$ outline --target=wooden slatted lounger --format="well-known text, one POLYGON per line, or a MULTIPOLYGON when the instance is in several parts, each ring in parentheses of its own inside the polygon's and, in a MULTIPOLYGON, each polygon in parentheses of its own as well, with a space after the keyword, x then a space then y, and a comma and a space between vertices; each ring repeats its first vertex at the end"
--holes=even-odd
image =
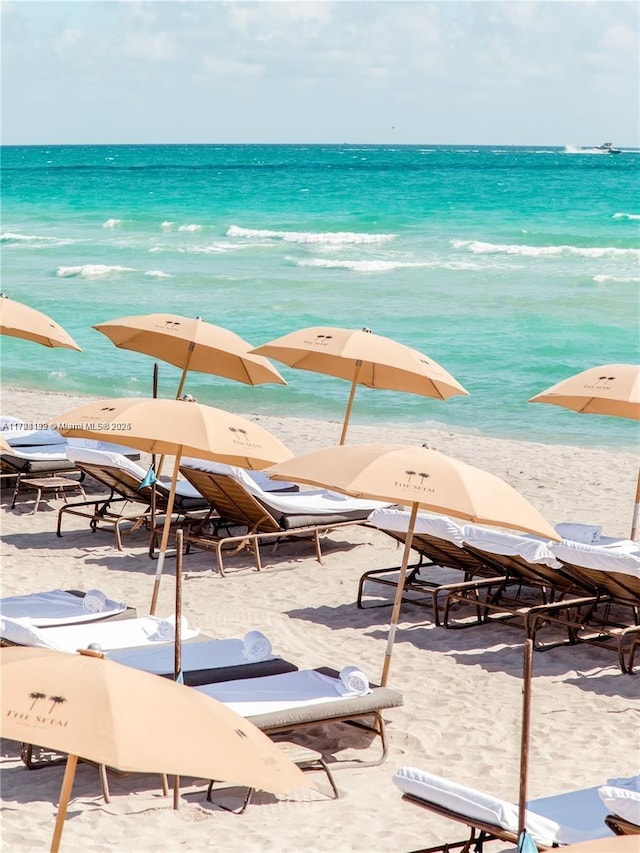
POLYGON ((321 509, 319 499, 314 512, 314 497, 301 492, 284 495, 279 493, 262 491, 255 484, 252 491, 232 471, 231 466, 207 464, 207 468, 193 466, 194 461, 180 467, 180 472, 192 486, 206 498, 213 514, 199 523, 189 524, 186 534, 187 551, 194 547, 215 552, 219 574, 224 575, 223 554, 236 554, 246 549, 253 554, 257 571, 262 569, 260 545, 267 542, 277 543, 292 537, 304 537, 313 539, 317 561, 322 563, 320 536, 338 528, 364 524, 369 514, 378 503, 352 500, 338 495, 332 500, 335 506, 331 512, 331 499, 323 496, 321 509))

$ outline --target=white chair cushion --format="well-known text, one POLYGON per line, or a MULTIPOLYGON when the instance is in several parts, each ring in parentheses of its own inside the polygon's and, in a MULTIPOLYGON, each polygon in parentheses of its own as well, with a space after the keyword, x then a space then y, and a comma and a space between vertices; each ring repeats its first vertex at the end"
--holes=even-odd
POLYGON ((608 785, 599 788, 598 793, 603 803, 610 812, 640 827, 640 776, 627 780, 610 779, 608 785))
MULTIPOLYGON (((119 453, 76 446, 66 446, 66 456, 75 464, 77 462, 102 466, 114 467, 128 473, 135 479, 142 483, 148 472, 135 462, 119 453)), ((202 499, 202 495, 189 483, 183 480, 178 480, 176 487, 176 494, 183 498, 197 498, 202 499)), ((157 482, 165 494, 170 490, 171 478, 162 476, 157 482)))
POLYGON ((67 439, 54 429, 40 429, 36 430, 10 426, 11 427, 3 429, 4 437, 8 444, 13 447, 31 446, 61 444, 66 444, 67 439))
POLYGON ((546 543, 539 539, 500 531, 471 524, 463 525, 462 532, 465 543, 480 550, 496 554, 508 556, 520 556, 532 564, 542 564, 555 568, 562 567, 546 543))
MULTIPOLYGON (((402 792, 442 807, 462 817, 491 824, 518 835, 518 805, 494 797, 488 794, 412 767, 402 767, 393 775, 393 781, 402 792)), ((604 823, 604 814, 600 815, 593 802, 594 795, 598 805, 598 799, 594 788, 546 798, 530 803, 525 815, 526 826, 529 833, 538 843, 546 845, 576 843, 580 841, 611 836, 611 832, 604 823)))
POLYGON ((580 566, 605 572, 618 572, 640 578, 640 544, 634 542, 635 550, 629 545, 629 540, 623 540, 618 543, 604 546, 597 546, 565 540, 561 542, 551 542, 549 546, 552 552, 558 559, 580 566))
MULTIPOLYGON (((459 547, 463 544, 463 527, 447 516, 424 513, 417 513, 414 533, 429 535, 451 542, 459 547)), ((382 507, 372 512, 368 519, 369 523, 381 529, 407 533, 410 517, 410 512, 406 510, 382 507)))
POLYGON ((238 467, 215 462, 185 457, 182 461, 183 467, 230 476, 239 481, 250 494, 259 500, 273 512, 288 515, 333 515, 359 511, 369 512, 382 505, 380 502, 354 498, 322 489, 289 493, 272 491, 264 492, 254 477, 255 472, 238 467))

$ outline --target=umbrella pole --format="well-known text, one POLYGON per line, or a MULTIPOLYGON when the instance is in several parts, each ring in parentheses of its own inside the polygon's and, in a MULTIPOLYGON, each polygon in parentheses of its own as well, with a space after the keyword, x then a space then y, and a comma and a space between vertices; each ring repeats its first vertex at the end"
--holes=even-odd
POLYGON ((344 445, 349 424, 356 389, 357 381, 362 364, 362 361, 358 359, 356 362, 356 367, 353 379, 346 411, 339 445, 344 445))
POLYGON ((183 367, 181 378, 179 384, 176 395, 176 399, 180 399, 182 395, 191 358, 195 347, 195 342, 190 340, 189 344, 187 357, 183 367))
MULTIPOLYGON (((190 342, 187 360, 184 366, 176 395, 176 400, 180 399, 182 395, 188 371, 188 367, 195 344, 194 342, 190 342)), ((156 474, 159 478, 164 462, 164 455, 161 455, 156 474)))
POLYGON ((176 455, 172 480, 167 505, 166 513, 161 542, 150 608, 150 615, 155 615, 160 584, 168 542, 172 515, 175 497, 182 448, 180 447, 176 455))
POLYGON ((174 643, 174 681, 182 681, 181 660, 181 626, 182 604, 182 560, 183 532, 180 528, 176 533, 176 570, 175 593, 175 612, 174 616, 175 620, 174 643))
POLYGON ((187 371, 187 367, 184 367, 178 387, 176 395, 176 399, 180 399, 182 395, 186 379, 187 371))
POLYGON ((390 624, 384 663, 381 679, 381 686, 386 686, 388 678, 397 625, 399 617, 404 587, 414 531, 418 509, 418 503, 414 503, 412 506, 407 535, 404 548, 399 579, 397 584, 393 608, 390 624))
POLYGON ((635 499, 632 526, 630 538, 635 541, 638 531, 638 523, 640 512, 640 469, 639 471, 635 499))
MULTIPOLYGON (((156 485, 154 481, 151 487, 150 523, 151 527, 152 537, 155 531, 156 509, 156 485)), ((153 399, 157 399, 158 393, 158 365, 156 361, 154 365, 152 387, 152 393, 153 399)), ((151 463, 155 472, 156 457, 154 453, 151 457, 151 463)))
POLYGON ((59 849, 62 832, 74 779, 77 765, 77 755, 68 755, 61 791, 59 806, 50 849, 50 853, 56 853, 59 849))
POLYGON ((530 735, 531 698, 533 644, 532 639, 527 639, 524 648, 523 691, 523 714, 521 740, 520 771, 519 802, 518 831, 519 837, 526 829, 526 809, 527 787, 529 741, 530 735))
MULTIPOLYGON (((177 549, 176 558, 176 575, 175 606, 174 661, 174 681, 183 683, 181 664, 181 627, 182 605, 182 560, 183 532, 181 529, 176 532, 176 545, 177 549)), ((177 774, 174 778, 173 789, 173 810, 179 810, 180 796, 180 778, 177 774)))

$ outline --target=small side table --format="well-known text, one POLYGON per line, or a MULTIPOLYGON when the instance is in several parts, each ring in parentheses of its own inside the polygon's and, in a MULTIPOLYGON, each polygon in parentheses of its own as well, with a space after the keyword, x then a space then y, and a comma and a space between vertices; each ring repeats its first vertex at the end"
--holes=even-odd
MULTIPOLYGON (((321 753, 309 748, 301 746, 295 743, 286 741, 275 742, 283 754, 297 765, 301 770, 324 770, 333 792, 332 799, 336 799, 340 796, 331 772, 323 758, 321 753)), ((254 789, 248 788, 243 804, 239 810, 230 809, 217 803, 218 807, 226 811, 233 811, 237 814, 242 814, 250 802, 254 789)), ((212 802, 212 791, 215 780, 211 780, 209 784, 206 797, 208 802, 212 802)))
MULTIPOLYGON (((60 476, 48 476, 50 477, 30 478, 23 478, 20 482, 20 488, 24 487, 37 490, 37 492, 33 513, 34 515, 37 511, 44 492, 52 492, 55 499, 62 498, 67 503, 67 492, 75 492, 81 494, 86 500, 86 496, 81 482, 78 480, 60 476)), ((12 508, 14 507, 18 491, 17 489, 13 497, 12 508)))

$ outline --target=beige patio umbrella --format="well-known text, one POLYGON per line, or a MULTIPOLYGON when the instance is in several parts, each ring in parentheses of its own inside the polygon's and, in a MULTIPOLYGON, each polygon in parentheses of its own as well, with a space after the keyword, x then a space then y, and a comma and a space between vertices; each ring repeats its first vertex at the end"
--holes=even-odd
POLYGON ((152 398, 125 398, 92 402, 59 416, 55 426, 62 435, 70 437, 102 438, 149 453, 173 455, 175 460, 150 610, 154 615, 169 536, 171 519, 181 457, 185 455, 217 461, 250 469, 260 469, 292 457, 291 452, 273 435, 257 424, 230 412, 192 402, 152 398))
POLYGON ((42 648, 9 647, 0 649, 0 732, 3 737, 48 748, 69 754, 63 781, 51 850, 58 850, 78 757, 125 771, 182 775, 230 782, 283 794, 312 786, 299 768, 259 729, 224 705, 190 687, 104 659, 100 652, 65 653, 42 648))
MULTIPOLYGON (((640 366, 629 364, 608 364, 590 368, 558 383, 530 399, 529 402, 547 403, 576 411, 580 413, 608 415, 636 420, 640 420, 640 366)), ((631 539, 635 539, 638 531, 638 521, 640 506, 640 471, 639 469, 631 531, 631 539)))
POLYGON ((388 676, 417 513, 420 508, 453 516, 477 523, 513 529, 555 539, 559 538, 553 528, 519 492, 498 477, 429 448, 398 445, 375 445, 337 446, 316 451, 285 461, 268 469, 266 473, 275 480, 286 480, 324 487, 352 496, 411 506, 411 514, 391 619, 381 683, 386 684, 388 676))
POLYGON ((250 385, 269 383, 287 384, 285 380, 266 358, 251 353, 251 345, 232 331, 206 322, 200 317, 190 318, 172 314, 157 313, 146 315, 121 317, 92 327, 107 336, 117 347, 142 353, 159 359, 183 369, 176 396, 181 398, 188 370, 216 375, 250 385))
POLYGON ((0 296, 0 334, 32 341, 44 346, 65 348, 82 351, 78 345, 68 333, 57 323, 45 314, 23 303, 10 299, 3 292, 0 296))
POLYGON ((340 440, 341 446, 345 441, 357 384, 373 388, 405 392, 444 400, 455 395, 468 395, 467 391, 438 363, 419 352, 389 338, 374 334, 368 329, 357 330, 328 327, 312 327, 296 331, 256 348, 251 352, 275 359, 291 367, 307 370, 345 379, 351 382, 351 389, 340 440))
POLYGON ((640 839, 638 835, 621 835, 563 846, 563 853, 638 853, 640 850, 640 839))

